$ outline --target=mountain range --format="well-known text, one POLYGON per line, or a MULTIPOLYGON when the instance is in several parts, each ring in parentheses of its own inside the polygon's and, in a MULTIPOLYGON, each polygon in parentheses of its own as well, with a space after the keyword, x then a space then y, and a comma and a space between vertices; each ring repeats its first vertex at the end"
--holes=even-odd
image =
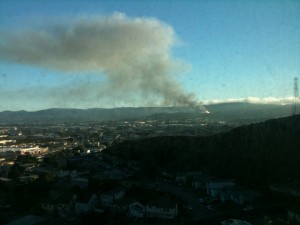
POLYGON ((130 119, 166 119, 189 118, 206 118, 237 121, 242 120, 246 122, 254 122, 261 121, 272 118, 277 118, 290 115, 291 113, 291 105, 252 104, 248 103, 224 103, 222 104, 217 104, 205 106, 210 113, 208 114, 204 113, 204 111, 198 111, 190 107, 140 107, 136 108, 132 107, 116 108, 107 109, 103 108, 80 109, 66 108, 54 108, 30 112, 28 111, 6 111, 0 112, 0 122, 3 123, 26 122, 39 122, 84 121, 96 121, 130 119))

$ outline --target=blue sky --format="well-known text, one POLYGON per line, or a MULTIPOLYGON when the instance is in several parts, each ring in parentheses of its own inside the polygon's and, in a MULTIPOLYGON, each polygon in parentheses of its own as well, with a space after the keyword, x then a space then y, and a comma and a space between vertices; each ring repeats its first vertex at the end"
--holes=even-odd
MULTIPOLYGON (((1 0, 0 5, 0 35, 24 29, 35 27, 40 27, 54 20, 62 23, 83 16, 87 18, 96 16, 109 17, 116 12, 123 13, 130 21, 139 18, 153 19, 173 29, 176 42, 165 46, 171 46, 169 56, 182 62, 186 67, 172 78, 181 86, 182 92, 194 95, 193 100, 205 102, 203 103, 253 99, 257 102, 273 102, 277 99, 284 101, 293 95, 293 78, 300 75, 300 1, 294 0, 256 0, 250 1, 236 0, 162 1, 120 1, 29 1, 1 0)), ((122 99, 122 94, 117 94, 112 90, 94 94, 93 90, 103 89, 102 83, 107 79, 104 71, 65 71, 54 69, 47 64, 23 63, 23 61, 13 60, 2 55, 0 59, 0 111, 7 110, 35 110, 56 107, 74 107, 79 108, 137 106, 168 104, 159 100, 165 96, 148 97, 157 90, 143 93, 138 89, 122 99), (71 97, 66 94, 75 93, 77 86, 81 94, 80 98, 75 94, 71 97), (67 87, 71 88, 69 92, 63 92, 67 87)), ((0 39, 0 46, 6 46, 7 39, 0 39)))

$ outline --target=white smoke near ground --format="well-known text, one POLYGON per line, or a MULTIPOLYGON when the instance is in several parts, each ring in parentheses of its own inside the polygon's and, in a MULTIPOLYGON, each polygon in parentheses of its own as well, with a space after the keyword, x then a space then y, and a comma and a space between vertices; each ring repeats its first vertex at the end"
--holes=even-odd
MULTIPOLYGON (((0 38, 0 60, 9 61, 21 64, 42 67, 70 74, 75 74, 87 72, 99 72, 99 75, 106 77, 104 84, 100 84, 95 92, 97 97, 105 95, 113 101, 119 101, 113 98, 126 96, 128 102, 133 95, 139 95, 144 101, 144 105, 157 99, 164 105, 182 106, 187 105, 204 109, 192 94, 185 93, 180 83, 176 80, 176 76, 188 67, 180 60, 173 57, 171 51, 178 41, 172 27, 154 18, 130 18, 121 13, 115 13, 108 17, 87 17, 74 20, 53 22, 42 27, 28 28, 13 32, 2 32, 2 38, 0 38)), ((83 95, 78 87, 78 92, 74 92, 73 95, 83 95)))

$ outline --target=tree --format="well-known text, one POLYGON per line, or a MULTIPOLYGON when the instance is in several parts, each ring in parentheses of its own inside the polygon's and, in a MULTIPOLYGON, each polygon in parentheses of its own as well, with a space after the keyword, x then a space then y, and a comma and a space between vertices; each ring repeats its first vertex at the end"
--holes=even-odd
POLYGON ((56 155, 53 155, 45 157, 43 161, 46 165, 50 165, 56 167, 58 164, 57 156, 56 155))
POLYGON ((13 166, 11 166, 8 176, 9 178, 16 179, 23 175, 25 171, 25 168, 23 167, 18 163, 14 164, 13 166))
POLYGON ((49 183, 55 181, 55 177, 53 173, 49 172, 44 172, 46 173, 41 173, 39 176, 39 181, 49 183))
POLYGON ((26 155, 19 155, 15 161, 22 164, 37 163, 38 161, 39 160, 35 157, 29 154, 24 154, 26 155))

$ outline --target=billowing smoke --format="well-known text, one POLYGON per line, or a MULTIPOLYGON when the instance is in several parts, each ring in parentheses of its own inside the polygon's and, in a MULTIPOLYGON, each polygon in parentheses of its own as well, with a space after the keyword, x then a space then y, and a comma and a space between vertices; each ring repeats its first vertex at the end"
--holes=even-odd
POLYGON ((42 27, 29 28, 2 35, 0 42, 0 60, 10 61, 60 71, 69 74, 77 74, 83 72, 96 72, 105 77, 97 91, 102 95, 121 96, 123 92, 127 96, 141 95, 145 105, 152 99, 162 99, 161 105, 188 105, 194 107, 201 107, 192 94, 186 94, 176 79, 176 75, 184 70, 187 66, 180 60, 172 57, 171 50, 178 41, 172 28, 166 24, 152 18, 130 18, 120 13, 115 13, 111 16, 104 17, 83 18, 67 22, 63 21, 50 23, 42 27))

